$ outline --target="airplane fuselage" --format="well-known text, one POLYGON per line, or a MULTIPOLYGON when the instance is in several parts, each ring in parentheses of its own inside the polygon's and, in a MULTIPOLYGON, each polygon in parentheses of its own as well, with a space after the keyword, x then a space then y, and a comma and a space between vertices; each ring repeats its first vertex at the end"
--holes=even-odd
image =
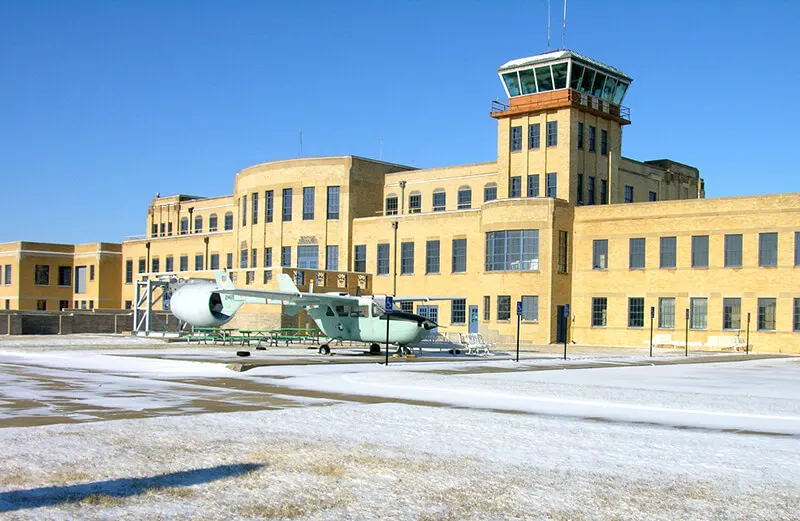
MULTIPOLYGON (((380 318, 383 313, 370 299, 362 299, 357 307, 344 305, 326 306, 321 306, 308 309, 308 312, 323 334, 333 339, 351 340, 372 343, 385 343, 387 336, 387 321, 380 318)), ((429 333, 429 329, 423 326, 425 318, 404 313, 395 319, 389 319, 389 342, 403 346, 416 343, 429 333)))

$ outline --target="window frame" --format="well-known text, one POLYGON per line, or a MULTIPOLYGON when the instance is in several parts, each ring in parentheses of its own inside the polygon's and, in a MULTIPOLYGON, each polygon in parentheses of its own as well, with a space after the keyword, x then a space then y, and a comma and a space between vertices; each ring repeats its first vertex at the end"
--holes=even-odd
POLYGON ((441 244, 439 240, 430 240, 426 241, 426 251, 425 274, 440 274, 441 264, 441 244))
POLYGON ((608 239, 595 239, 593 241, 592 270, 607 271, 608 269, 608 250, 609 248, 608 239), (601 266, 600 257, 604 253, 604 265, 601 266))
POLYGON ((778 232, 763 232, 759 234, 759 267, 777 267, 778 263, 779 243, 778 232), (766 247, 771 245, 766 242, 771 239, 774 238, 774 252, 766 251, 766 247))
POLYGON ((361 244, 359 245, 354 245, 353 266, 353 272, 362 273, 366 273, 367 269, 367 244, 361 244))
POLYGON ((659 297, 658 302, 658 329, 675 329, 676 311, 676 297, 659 297), (664 305, 669 303, 671 304, 671 315, 670 313, 669 306, 664 305), (667 318, 671 320, 671 325, 667 322, 667 318))
POLYGON ((523 230, 500 230, 492 232, 486 232, 485 239, 485 260, 484 267, 486 272, 538 272, 540 268, 540 235, 538 229, 527 229, 523 230), (509 246, 516 246, 513 241, 519 241, 519 249, 515 252, 509 246), (515 262, 518 266, 517 270, 512 267, 515 262), (531 268, 522 269, 526 265, 531 268))
POLYGON ((456 239, 452 239, 451 262, 451 273, 467 273, 467 268, 468 253, 467 244, 467 238, 458 238, 456 239))
POLYGON ((432 212, 442 212, 446 211, 446 192, 443 188, 438 188, 433 191, 432 196, 432 212))
POLYGON ((708 330, 708 297, 690 297, 690 306, 689 304, 690 313, 689 330, 708 330), (702 303, 702 307, 698 305, 702 303), (702 321, 702 325, 698 323, 702 321))
POLYGON ((724 237, 724 268, 741 268, 743 265, 743 234, 726 234, 724 237), (734 240, 738 240, 738 249, 734 248, 736 244, 731 244, 734 240), (738 264, 733 264, 736 259, 732 257, 738 255, 738 264))
POLYGON ((282 222, 292 222, 293 205, 292 200, 293 196, 293 192, 292 188, 283 188, 282 191, 282 222))
POLYGON ((522 311, 521 321, 531 323, 539 323, 539 297, 535 295, 521 295, 522 311))
POLYGON ((760 297, 757 302, 757 330, 760 332, 772 332, 776 331, 777 321, 777 298, 767 297, 762 298, 760 297), (771 306, 771 313, 769 313, 769 309, 771 306), (769 327, 770 324, 773 327, 769 327))
POLYGON ((315 218, 315 189, 314 185, 309 187, 303 187, 303 196, 302 221, 313 221, 315 218))
POLYGON ((340 185, 335 185, 333 186, 328 186, 327 189, 326 212, 326 220, 339 220, 340 216, 340 185))
POLYGON ((541 132, 540 123, 533 123, 528 125, 528 150, 537 150, 541 148, 540 141, 540 137, 541 132))
POLYGON ((546 139, 546 147, 557 147, 558 143, 558 121, 556 120, 554 121, 548 121, 546 125, 547 134, 546 139))
POLYGON ((400 261, 401 266, 400 275, 414 275, 414 241, 408 241, 406 242, 401 242, 401 263, 400 261))
POLYGON ((702 235, 694 236, 691 237, 691 268, 706 269, 709 267, 709 253, 710 243, 708 235, 702 235))
POLYGON ((466 299, 453 299, 451 302, 451 324, 456 325, 463 325, 467 323, 466 318, 467 312, 466 299))
POLYGON ((632 328, 637 329, 644 328, 645 316, 645 297, 628 297, 628 328, 632 328))
POLYGON ((509 140, 510 152, 514 153, 522 150, 522 125, 511 127, 509 136, 509 140))
POLYGON ((510 322, 511 318, 511 295, 497 295, 497 322, 510 322))
POLYGON ((646 238, 637 237, 629 239, 629 270, 646 270, 646 238), (642 249, 641 247, 641 254, 638 251, 634 253, 634 244, 639 245, 641 240, 642 249), (641 257, 641 265, 634 265, 634 259, 638 260, 640 255, 641 257))
POLYGON ((725 331, 741 331, 741 297, 723 297, 722 304, 723 311, 722 330, 725 331), (733 325, 734 317, 736 317, 736 326, 733 325))
POLYGON ((471 209, 472 199, 472 192, 471 187, 467 186, 462 186, 458 188, 457 197, 457 209, 461 210, 466 209, 471 209))
POLYGON ((608 307, 608 301, 607 297, 592 297, 591 306, 591 318, 592 328, 603 328, 607 327, 608 313, 607 315, 608 307))
POLYGON ((674 236, 659 237, 659 269, 677 269, 677 237, 674 236), (671 255, 671 257, 664 257, 667 255, 671 255), (667 261, 671 261, 671 264, 667 261))
POLYGON ((389 275, 390 271, 390 254, 391 248, 389 243, 378 243, 376 249, 376 257, 377 261, 376 270, 376 275, 389 275))

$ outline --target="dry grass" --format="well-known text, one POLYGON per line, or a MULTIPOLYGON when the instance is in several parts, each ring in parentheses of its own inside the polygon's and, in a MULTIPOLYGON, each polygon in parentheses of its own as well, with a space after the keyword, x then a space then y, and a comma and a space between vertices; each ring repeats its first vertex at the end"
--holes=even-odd
POLYGON ((106 494, 90 494, 83 498, 73 502, 82 506, 94 506, 107 508, 122 505, 122 499, 106 494))
POLYGON ((302 495, 302 500, 287 500, 274 503, 257 503, 236 508, 236 513, 240 517, 247 517, 259 519, 296 519, 334 508, 341 508, 353 502, 353 497, 347 491, 341 491, 337 497, 321 497, 311 494, 302 495))
POLYGON ((195 497, 197 494, 193 489, 185 487, 168 487, 170 488, 154 489, 150 489, 144 494, 149 497, 162 497, 164 496, 182 499, 187 499, 195 497))

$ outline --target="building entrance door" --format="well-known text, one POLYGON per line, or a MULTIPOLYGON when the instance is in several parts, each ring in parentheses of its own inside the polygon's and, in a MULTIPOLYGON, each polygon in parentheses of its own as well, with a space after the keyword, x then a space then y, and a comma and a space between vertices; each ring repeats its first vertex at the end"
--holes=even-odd
POLYGON ((478 306, 474 305, 469 305, 469 326, 468 333, 478 333, 478 306))
POLYGON ((565 307, 562 305, 557 305, 557 343, 565 343, 566 333, 567 318, 565 315, 565 307))

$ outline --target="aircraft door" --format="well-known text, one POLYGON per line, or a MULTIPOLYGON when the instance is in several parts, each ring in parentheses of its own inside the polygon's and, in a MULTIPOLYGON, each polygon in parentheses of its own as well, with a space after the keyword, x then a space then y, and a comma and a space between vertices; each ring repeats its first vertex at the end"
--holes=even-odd
POLYGON ((469 317, 470 319, 469 324, 469 328, 468 333, 478 333, 478 306, 474 305, 469 305, 469 317))
MULTIPOLYGON (((438 324, 438 306, 434 305, 419 305, 417 314, 438 324)), ((427 336, 435 337, 438 333, 438 327, 431 330, 430 331, 427 336)))

